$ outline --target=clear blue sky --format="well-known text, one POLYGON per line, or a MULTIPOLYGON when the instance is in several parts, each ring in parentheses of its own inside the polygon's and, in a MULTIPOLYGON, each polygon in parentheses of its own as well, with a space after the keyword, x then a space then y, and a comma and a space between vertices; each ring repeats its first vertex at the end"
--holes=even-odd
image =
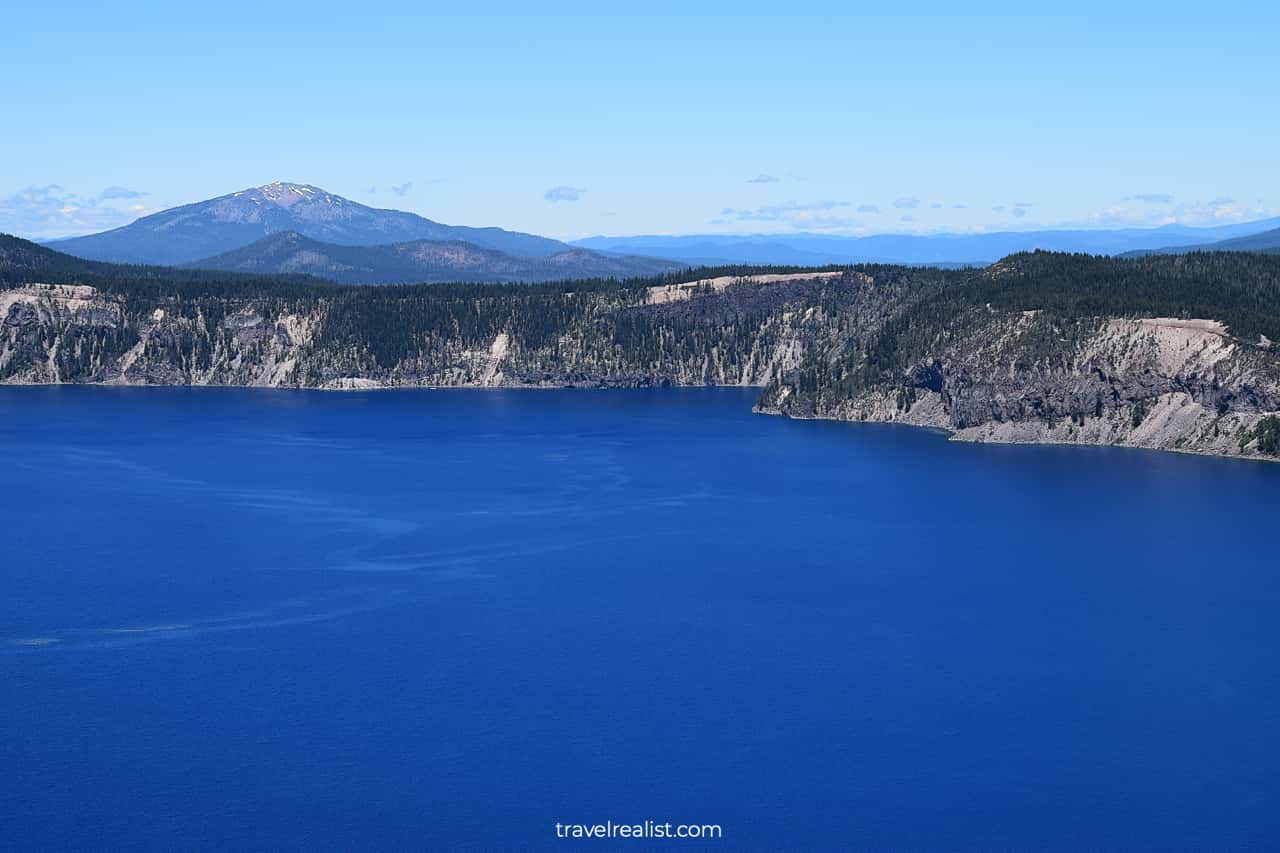
POLYGON ((1228 222, 1280 213, 1279 4, 1073 3, 771 3, 343 3, 16 3, 7 4, 0 76, 6 83, 0 151, 0 229, 39 236, 95 231, 150 211, 280 179, 314 184, 368 204, 406 209, 453 224, 492 224, 552 235, 829 230, 856 233, 1040 226, 1228 222))

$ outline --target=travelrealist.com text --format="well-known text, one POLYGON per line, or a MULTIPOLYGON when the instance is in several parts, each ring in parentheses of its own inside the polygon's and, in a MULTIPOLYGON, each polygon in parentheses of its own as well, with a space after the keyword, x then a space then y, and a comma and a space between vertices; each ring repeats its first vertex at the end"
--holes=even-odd
POLYGON ((651 839, 718 839, 722 837, 722 827, 717 824, 677 824, 647 820, 641 823, 615 823, 611 821, 593 824, 555 823, 555 829, 557 838, 588 839, 613 839, 618 838, 651 839))

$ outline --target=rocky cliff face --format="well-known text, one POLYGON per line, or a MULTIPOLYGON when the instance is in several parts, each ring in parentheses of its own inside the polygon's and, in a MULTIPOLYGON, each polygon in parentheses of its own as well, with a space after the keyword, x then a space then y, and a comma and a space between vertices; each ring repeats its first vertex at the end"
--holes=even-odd
MULTIPOLYGON (((783 309, 821 279, 808 279, 787 297, 777 292, 760 293, 777 308, 721 325, 728 300, 707 284, 711 302, 724 302, 718 307, 699 304, 700 319, 687 316, 680 288, 660 287, 621 298, 609 295, 586 299, 582 315, 560 325, 548 339, 535 341, 504 328, 478 340, 428 329, 401 358, 382 360, 367 342, 346 340, 334 330, 335 301, 323 298, 290 304, 276 300, 168 299, 141 302, 80 285, 30 284, 0 292, 0 383, 84 383, 143 385, 215 385, 336 389, 341 390, 405 387, 637 387, 656 385, 763 385, 796 366, 805 350, 806 326, 821 322, 811 313, 798 315, 783 309), (610 327, 640 323, 646 340, 629 348, 610 339, 610 327), (689 323, 700 327, 683 336, 678 327, 689 323)), ((732 301, 737 308, 753 303, 750 298, 732 301)))
POLYGON ((955 441, 1120 445, 1220 455, 1273 458, 1260 434, 1280 416, 1280 356, 1268 342, 1251 343, 1233 338, 1222 324, 1211 320, 1097 318, 1065 324, 1031 311, 1012 316, 996 315, 902 372, 898 382, 875 385, 844 397, 807 393, 785 381, 766 390, 758 410, 799 417, 910 424, 947 430, 955 441))
POLYGON ((1064 316, 1059 312, 937 305, 966 280, 961 273, 869 268, 834 272, 727 276, 649 286, 569 290, 484 287, 325 290, 308 285, 271 292, 166 295, 166 291, 125 292, 83 285, 26 283, 0 290, 0 382, 240 386, 342 389, 410 387, 614 387, 736 385, 764 387, 757 411, 794 417, 889 422, 941 428, 963 441, 1107 444, 1274 459, 1280 439, 1280 352, 1263 336, 1246 341, 1214 319, 1064 316))

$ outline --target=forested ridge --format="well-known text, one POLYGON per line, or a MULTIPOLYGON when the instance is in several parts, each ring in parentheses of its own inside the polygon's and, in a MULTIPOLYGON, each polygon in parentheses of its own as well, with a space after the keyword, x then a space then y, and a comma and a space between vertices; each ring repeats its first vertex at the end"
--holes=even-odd
POLYGON ((392 325, 428 326, 445 324, 487 335, 501 322, 528 323, 530 331, 571 321, 586 303, 608 300, 620 305, 632 304, 650 287, 717 277, 836 271, 868 275, 881 287, 919 285, 921 298, 905 300, 902 321, 891 325, 898 330, 935 324, 973 307, 1010 311, 1045 311, 1062 318, 1121 316, 1203 317, 1223 321, 1236 336, 1280 340, 1280 256, 1240 252, 1194 253, 1126 259, 1045 252, 1016 254, 984 269, 951 270, 872 264, 804 268, 750 265, 704 267, 633 279, 581 279, 529 284, 454 283, 382 286, 338 285, 308 276, 258 275, 166 267, 123 265, 81 260, 11 236, 0 234, 0 286, 10 287, 33 282, 84 284, 112 294, 143 301, 213 299, 278 301, 282 304, 332 303, 350 335, 388 331, 392 325), (458 303, 470 303, 474 317, 492 316, 481 329, 460 318, 458 303), (548 314, 547 320, 526 320, 533 313, 548 314))
MULTIPOLYGON (((309 387, 460 385, 616 386, 737 384, 763 386, 762 408, 794 414, 846 417, 870 395, 891 395, 904 418, 930 393, 939 399, 952 428, 1003 420, 1100 418, 1112 408, 1146 414, 1155 399, 1176 392, 1218 412, 1265 412, 1280 396, 1275 340, 1280 340, 1280 256, 1248 253, 1193 253, 1124 259, 1042 252, 1013 255, 984 269, 947 269, 868 264, 804 269, 748 265, 702 268, 627 280, 595 279, 519 284, 340 285, 305 276, 264 276, 83 261, 19 239, 0 236, 0 297, 10 291, 0 339, 0 381, 121 382, 132 384, 259 384, 309 387), (1137 370, 1134 354, 1157 344, 1155 327, 1132 327, 1122 349, 1099 357, 1100 344, 1119 317, 1220 321, 1227 335, 1179 343, 1184 351, 1146 352, 1145 373, 1208 348, 1218 355, 1149 383, 1125 374, 1137 370), (76 285, 93 290, 74 298, 31 285, 76 285)), ((1236 425, 1269 448, 1275 433, 1250 421, 1236 425)), ((893 418, 894 413, 858 410, 856 417, 893 418)))
MULTIPOLYGON (((966 270, 934 277, 935 285, 891 316, 874 333, 831 359, 815 352, 796 380, 805 391, 851 394, 882 383, 894 381, 917 360, 992 324, 993 318, 1031 312, 1041 314, 1037 327, 1046 333, 1041 340, 1023 339, 1031 358, 1059 349, 1062 340, 1094 330, 1098 317, 1157 317, 1216 320, 1225 324, 1231 334, 1254 344, 1263 338, 1280 342, 1280 257, 1267 254, 1225 252, 1157 255, 1128 259, 1062 253, 1036 252, 1013 255, 983 270, 966 270)), ((924 273, 913 269, 905 272, 918 280, 924 273)))

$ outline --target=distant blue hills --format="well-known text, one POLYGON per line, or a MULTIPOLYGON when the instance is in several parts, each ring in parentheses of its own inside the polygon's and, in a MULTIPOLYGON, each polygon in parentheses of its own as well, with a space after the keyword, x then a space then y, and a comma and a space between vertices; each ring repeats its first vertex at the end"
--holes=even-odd
POLYGON ((1154 249, 1147 249, 1125 253, 1122 257, 1137 257, 1154 254, 1183 254, 1195 251, 1231 251, 1275 253, 1280 252, 1280 227, 1268 231, 1206 243, 1202 243, 1154 249))
POLYGON ((921 235, 889 234, 858 237, 807 233, 756 235, 713 235, 608 237, 600 236, 574 241, 575 245, 592 250, 661 257, 693 264, 757 263, 762 264, 817 265, 837 263, 899 263, 903 264, 986 265, 1014 253, 1038 249, 1108 255, 1202 245, 1256 234, 1280 227, 1280 217, 1253 222, 1204 228, 1170 225, 1152 229, 1015 231, 972 234, 943 234, 921 235))
POLYGON ((539 257, 518 256, 464 242, 418 240, 368 246, 350 246, 317 241, 292 231, 275 233, 249 245, 191 263, 189 267, 261 274, 306 274, 341 283, 403 284, 453 282, 534 282, 581 278, 621 278, 658 274, 680 269, 682 264, 657 258, 613 255, 565 245, 557 253, 539 257))

